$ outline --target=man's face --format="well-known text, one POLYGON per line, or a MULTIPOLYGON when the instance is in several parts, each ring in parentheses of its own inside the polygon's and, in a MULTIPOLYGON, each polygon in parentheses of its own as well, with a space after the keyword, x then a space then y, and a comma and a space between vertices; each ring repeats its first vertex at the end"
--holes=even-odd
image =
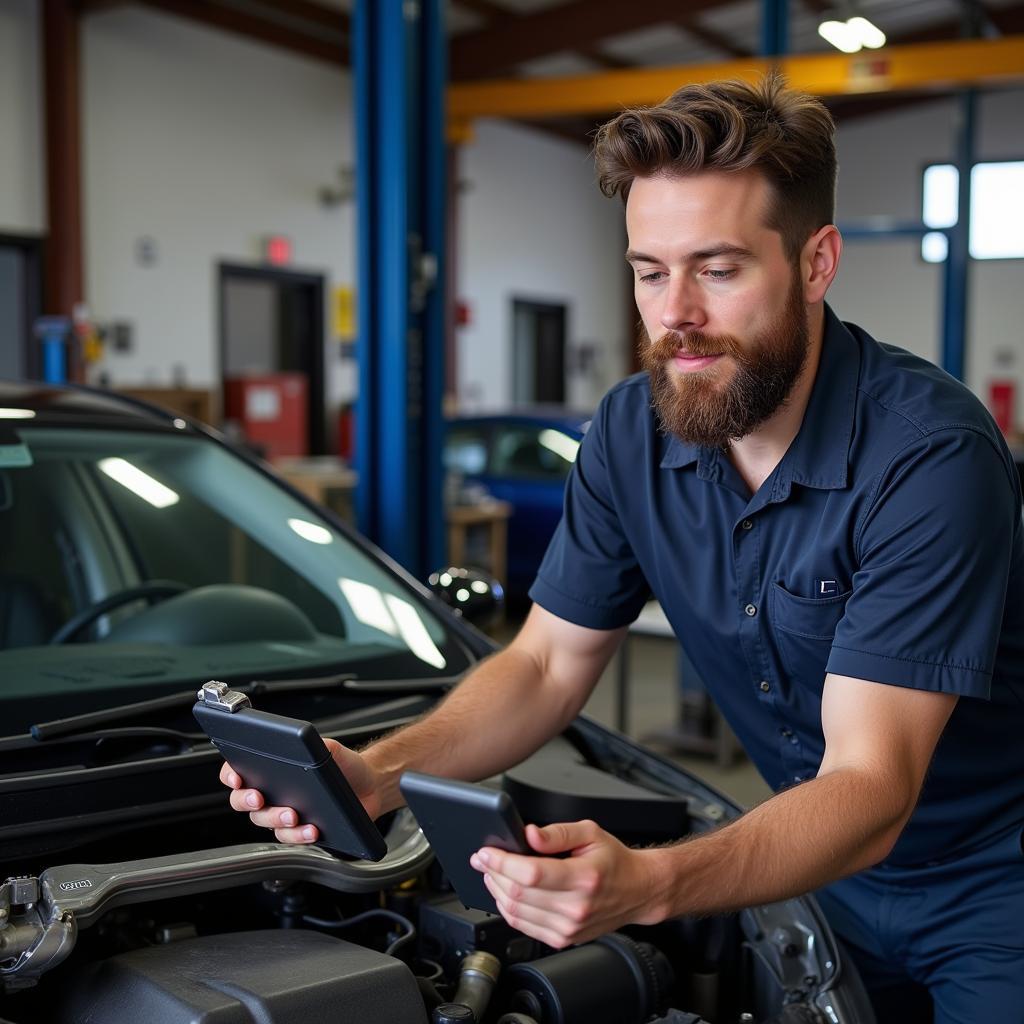
POLYGON ((792 390, 805 363, 809 342, 808 318, 800 276, 785 254, 780 234, 766 225, 770 188, 756 172, 708 173, 693 176, 636 178, 632 185, 626 210, 630 262, 635 271, 635 296, 642 320, 640 358, 651 377, 653 400, 664 427, 693 444, 722 447, 752 432, 780 408, 792 390))

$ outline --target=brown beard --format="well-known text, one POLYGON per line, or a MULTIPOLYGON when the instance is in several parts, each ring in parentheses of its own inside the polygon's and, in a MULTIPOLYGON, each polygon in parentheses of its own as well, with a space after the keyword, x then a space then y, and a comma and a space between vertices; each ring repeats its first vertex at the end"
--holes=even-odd
POLYGON ((716 336, 693 330, 684 335, 671 331, 652 342, 644 327, 640 325, 639 358, 642 366, 649 374, 653 406, 664 429, 688 443, 701 446, 727 448, 730 442, 746 436, 784 405, 804 367, 809 347, 809 328, 799 278, 795 273, 785 307, 778 319, 748 345, 729 335, 716 336), (720 383, 721 361, 705 370, 683 376, 672 372, 667 362, 682 348, 692 355, 727 355, 735 364, 735 371, 724 385, 720 383))

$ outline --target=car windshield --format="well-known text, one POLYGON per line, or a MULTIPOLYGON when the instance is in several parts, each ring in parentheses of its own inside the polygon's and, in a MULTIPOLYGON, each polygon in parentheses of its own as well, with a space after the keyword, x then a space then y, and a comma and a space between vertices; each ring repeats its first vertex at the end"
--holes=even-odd
POLYGON ((467 666, 467 653, 421 597, 342 532, 244 460, 206 437, 174 431, 59 428, 18 424, 17 436, 0 445, 0 714, 9 719, 16 702, 31 699, 37 712, 55 697, 54 707, 78 709, 143 698, 206 679, 244 680, 350 672, 362 679, 439 677, 457 674, 467 666))

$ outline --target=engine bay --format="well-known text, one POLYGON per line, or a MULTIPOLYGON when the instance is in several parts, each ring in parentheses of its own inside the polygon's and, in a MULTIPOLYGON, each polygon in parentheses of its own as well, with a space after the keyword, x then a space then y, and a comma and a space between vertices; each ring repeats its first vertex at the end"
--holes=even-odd
MULTIPOLYGON (((650 927, 631 927, 582 945, 556 951, 512 929, 500 916, 465 908, 454 895, 410 811, 403 809, 381 821, 389 852, 381 862, 349 861, 314 847, 248 842, 107 862, 42 866, 38 873, 12 877, 0 885, 0 1021, 12 1024, 110 1024, 139 1021, 148 1024, 377 1024, 607 1024, 861 1021, 856 988, 838 984, 843 973, 835 943, 813 900, 801 899, 703 920, 681 919, 650 927)), ((564 734, 491 784, 511 793, 525 819, 539 824, 590 817, 629 844, 652 844, 712 829, 740 812, 692 776, 583 719, 564 734)), ((121 839, 116 846, 123 854, 132 844, 121 839)))

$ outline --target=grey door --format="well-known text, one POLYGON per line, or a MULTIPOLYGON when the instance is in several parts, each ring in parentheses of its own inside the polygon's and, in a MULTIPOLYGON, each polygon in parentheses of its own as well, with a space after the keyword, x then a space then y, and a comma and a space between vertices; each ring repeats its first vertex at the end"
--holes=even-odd
POLYGON ((0 236, 0 378, 26 379, 38 373, 31 340, 32 324, 40 312, 41 277, 38 239, 0 236))

